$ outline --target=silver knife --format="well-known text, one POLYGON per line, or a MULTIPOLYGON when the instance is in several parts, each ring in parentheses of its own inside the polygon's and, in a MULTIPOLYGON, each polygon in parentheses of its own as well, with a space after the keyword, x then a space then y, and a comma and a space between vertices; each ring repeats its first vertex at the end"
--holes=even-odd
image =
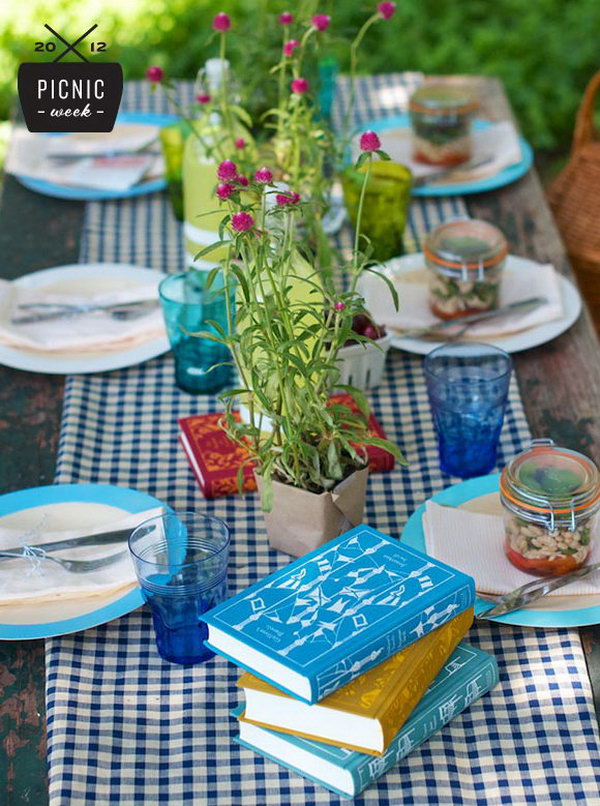
MULTIPOLYGON (((137 308, 138 309, 144 306, 150 308, 158 305, 158 300, 138 300, 137 301, 109 304, 111 305, 85 305, 68 307, 64 307, 60 310, 38 313, 34 313, 11 318, 11 324, 27 324, 73 317, 97 311, 117 311, 121 309, 137 308)), ((46 307, 46 305, 41 305, 37 307, 46 307)), ((25 306, 18 306, 22 308, 25 306)))
POLYGON ((398 331, 399 338, 420 338, 431 333, 446 329, 456 325, 468 325, 484 321, 501 317, 518 312, 523 313, 536 308, 548 302, 547 298, 543 297, 531 297, 499 308, 439 322, 425 327, 412 329, 404 332, 398 331))
POLYGON ((559 576, 536 579, 501 597, 497 600, 497 604, 486 610, 477 614, 477 619, 493 619, 520 609, 526 605, 534 602, 551 592, 569 584, 574 581, 587 577, 600 569, 600 562, 583 567, 570 573, 559 576))
POLYGON ((55 541, 39 544, 33 544, 26 541, 21 545, 14 547, 2 549, 2 552, 22 552, 24 547, 40 549, 46 552, 54 552, 69 548, 76 548, 86 546, 105 544, 109 544, 126 541, 134 530, 134 528, 126 529, 55 541))
POLYGON ((486 155, 455 166, 451 168, 440 170, 414 178, 412 183, 413 187, 425 186, 431 183, 450 178, 454 175, 459 175, 467 171, 473 170, 492 162, 494 156, 490 155, 486 155))

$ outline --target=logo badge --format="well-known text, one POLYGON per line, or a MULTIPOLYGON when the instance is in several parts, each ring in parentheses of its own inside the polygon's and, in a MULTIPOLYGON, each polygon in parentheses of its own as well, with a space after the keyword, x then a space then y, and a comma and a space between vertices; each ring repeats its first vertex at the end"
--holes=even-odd
POLYGON ((46 24, 47 29, 66 46, 64 50, 50 63, 22 63, 18 72, 18 92, 27 128, 32 132, 109 132, 113 129, 123 90, 123 73, 121 65, 115 62, 92 63, 80 51, 80 44, 98 25, 93 26, 74 42, 70 43, 46 24), (74 53, 81 61, 75 62, 60 62, 67 53, 74 53))

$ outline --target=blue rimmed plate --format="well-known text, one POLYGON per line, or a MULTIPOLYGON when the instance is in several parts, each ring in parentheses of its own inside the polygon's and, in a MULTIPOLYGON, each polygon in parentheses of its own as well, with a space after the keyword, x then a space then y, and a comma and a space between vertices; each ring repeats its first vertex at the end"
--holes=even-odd
MULTIPOLYGON (((530 145, 523 137, 519 137, 521 149, 521 160, 513 165, 509 166, 492 176, 464 183, 424 186, 413 188, 412 192, 413 196, 438 196, 461 195, 490 191, 512 183, 526 174, 533 164, 533 151, 530 145)), ((361 124, 361 130, 372 130, 380 132, 390 129, 410 129, 410 120, 407 113, 387 118, 377 119, 361 124)), ((477 119, 472 122, 474 130, 484 130, 492 125, 489 121, 477 119)))
MULTIPOLYGON (((542 628, 577 627, 600 623, 600 595, 572 595, 570 596, 554 596, 550 598, 542 599, 526 608, 495 619, 499 623, 542 628)), ((499 483, 499 474, 492 474, 487 476, 473 479, 454 485, 432 496, 431 500, 441 505, 451 506, 493 513, 500 513, 500 504, 498 495, 499 483)), ((425 509, 424 503, 413 514, 408 520, 402 533, 401 540, 411 546, 426 553, 422 519, 425 509)), ((476 602, 475 613, 480 612, 490 607, 490 603, 478 598, 476 602)))
MULTIPOLYGON (((163 190, 166 186, 165 179, 161 177, 142 182, 125 190, 119 191, 102 190, 62 185, 43 180, 20 175, 15 175, 19 182, 29 189, 35 192, 57 198, 85 201, 125 198, 148 194, 163 190)), ((117 118, 117 123, 136 123, 163 127, 175 122, 178 118, 173 115, 146 113, 120 113, 117 118)), ((50 134, 46 136, 61 136, 58 134, 50 134)))
MULTIPOLYGON (((22 490, 0 496, 0 518, 10 516, 10 527, 18 526, 21 518, 25 528, 30 527, 31 517, 38 518, 45 512, 53 519, 52 529, 65 528, 76 507, 79 524, 84 528, 96 526, 99 519, 107 516, 117 518, 124 513, 141 512, 164 504, 151 495, 131 489, 103 484, 60 484, 22 490), (66 520, 63 528, 60 524, 61 518, 66 520)), ((45 601, 43 606, 23 603, 5 604, 0 607, 0 640, 38 639, 67 634, 97 626, 129 613, 144 603, 138 585, 132 585, 127 589, 85 598, 73 598, 55 602, 45 601)))

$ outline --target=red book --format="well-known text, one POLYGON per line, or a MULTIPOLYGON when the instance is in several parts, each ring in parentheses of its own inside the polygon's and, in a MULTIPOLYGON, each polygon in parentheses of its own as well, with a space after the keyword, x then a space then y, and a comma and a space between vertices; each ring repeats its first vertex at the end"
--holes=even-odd
MULTIPOLYGON (((180 428, 179 439, 203 494, 207 499, 238 493, 237 475, 238 469, 249 457, 249 453, 231 440, 218 424, 223 414, 217 413, 180 418, 178 422, 180 428)), ((377 446, 366 446, 370 472, 393 470, 395 460, 392 454, 377 446)), ((252 470, 252 465, 249 461, 244 468, 243 491, 255 491, 256 485, 252 470)), ((385 439, 385 432, 372 414, 369 419, 369 429, 373 436, 385 439)), ((330 402, 343 403, 356 412, 353 399, 347 394, 333 396, 330 402)))

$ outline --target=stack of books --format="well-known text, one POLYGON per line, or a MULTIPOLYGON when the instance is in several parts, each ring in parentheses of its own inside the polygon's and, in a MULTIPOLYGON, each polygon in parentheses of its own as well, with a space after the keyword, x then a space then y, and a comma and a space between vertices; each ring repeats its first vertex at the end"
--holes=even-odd
POLYGON ((499 675, 493 657, 460 642, 472 623, 475 592, 472 578, 367 526, 359 526, 294 562, 208 612, 204 617, 208 627, 207 646, 247 670, 237 682, 245 695, 245 704, 232 713, 239 721, 238 742, 341 795, 352 798, 496 684, 499 675))

